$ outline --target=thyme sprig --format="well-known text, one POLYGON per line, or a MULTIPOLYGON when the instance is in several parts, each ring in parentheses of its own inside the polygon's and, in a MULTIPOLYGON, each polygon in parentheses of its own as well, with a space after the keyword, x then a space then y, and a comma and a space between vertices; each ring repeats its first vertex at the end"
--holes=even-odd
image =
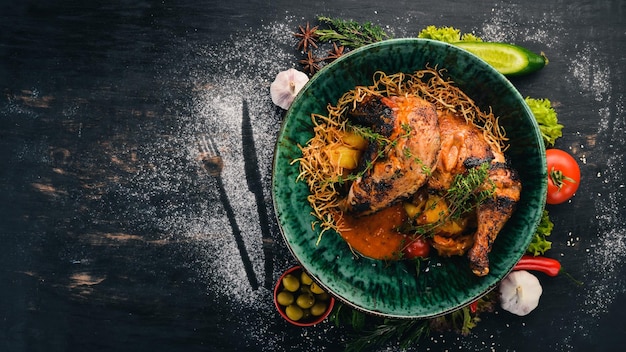
POLYGON ((371 160, 365 160, 365 165, 359 172, 345 176, 339 175, 336 181, 341 184, 346 181, 353 181, 365 175, 374 165, 376 161, 385 157, 394 148, 395 148, 399 140, 403 138, 405 139, 410 136, 410 130, 407 131, 405 127, 403 127, 404 133, 392 139, 390 139, 379 133, 375 132, 369 127, 357 125, 350 125, 352 131, 366 139, 370 143, 376 143, 378 146, 378 150, 371 160))
POLYGON ((346 20, 322 16, 318 16, 318 20, 327 24, 332 28, 328 29, 317 29, 316 33, 320 41, 331 41, 338 42, 342 45, 354 49, 369 44, 391 38, 391 36, 384 31, 382 27, 375 25, 370 22, 361 23, 351 20, 346 20))
POLYGON ((492 197, 495 191, 495 185, 489 180, 489 174, 490 162, 483 162, 480 166, 470 169, 464 174, 460 174, 456 175, 451 186, 447 191, 445 199, 449 202, 450 216, 453 218, 457 218, 466 213, 474 209, 486 200, 492 197), (487 182, 487 187, 484 186, 487 182))
MULTIPOLYGON (((455 220, 474 210, 488 199, 493 197, 495 190, 495 185, 489 178, 490 162, 484 162, 478 166, 470 169, 465 173, 456 175, 451 186, 445 193, 443 198, 447 205, 449 211, 445 214, 441 214, 437 222, 419 225, 414 225, 412 221, 403 225, 401 229, 404 232, 412 232, 416 234, 431 234, 438 227, 451 220, 455 220)), ((419 213, 416 217, 420 217, 419 213)))

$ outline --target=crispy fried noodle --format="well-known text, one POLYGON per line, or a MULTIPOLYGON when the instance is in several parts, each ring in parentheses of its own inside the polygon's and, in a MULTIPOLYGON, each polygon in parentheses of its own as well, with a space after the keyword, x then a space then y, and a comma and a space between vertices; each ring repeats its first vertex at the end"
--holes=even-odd
POLYGON ((317 243, 321 240, 323 234, 330 229, 341 231, 337 223, 342 213, 342 196, 341 192, 345 185, 360 176, 332 159, 333 155, 327 150, 337 150, 346 144, 346 133, 359 135, 367 140, 371 140, 373 133, 368 129, 352 124, 347 117, 348 112, 356 110, 359 103, 363 102, 366 97, 419 97, 434 105, 438 112, 447 112, 463 117, 468 124, 475 126, 482 132, 484 139, 494 151, 500 154, 506 149, 507 138, 498 123, 498 118, 490 111, 483 111, 460 89, 451 81, 443 76, 444 71, 429 68, 409 74, 402 73, 388 74, 379 71, 373 75, 373 86, 358 86, 344 94, 335 105, 329 104, 327 116, 316 114, 311 115, 314 126, 314 135, 305 146, 300 146, 303 156, 293 161, 299 163, 300 171, 297 181, 305 181, 310 189, 308 200, 318 221, 312 224, 313 229, 319 226, 320 231, 317 243))
POLYGON ((318 245, 325 231, 335 230, 358 252, 368 251, 373 258, 399 258, 407 243, 427 234, 440 255, 446 256, 468 254, 472 271, 481 277, 490 271, 487 255, 496 236, 513 212, 521 191, 521 184, 516 172, 509 167, 504 155, 508 141, 493 112, 481 110, 474 101, 449 79, 445 78, 443 70, 428 68, 410 74, 375 72, 372 86, 358 86, 344 94, 335 105, 328 104, 327 115, 311 114, 315 134, 305 146, 299 146, 303 156, 292 162, 299 162, 300 170, 297 180, 306 182, 310 191, 308 199, 317 220, 311 224, 314 231, 319 227, 318 245), (355 229, 358 224, 389 223, 384 217, 393 214, 399 203, 406 212, 395 220, 403 223, 381 234, 380 227, 355 229), (458 187, 470 185, 473 179, 477 180, 472 187, 458 187), (399 231, 409 225, 410 231, 399 231), (457 208, 468 209, 458 213, 457 208), (409 216, 409 222, 400 219, 409 216), (473 202, 468 208, 467 199, 473 202), (378 215, 380 220, 371 220, 378 215))

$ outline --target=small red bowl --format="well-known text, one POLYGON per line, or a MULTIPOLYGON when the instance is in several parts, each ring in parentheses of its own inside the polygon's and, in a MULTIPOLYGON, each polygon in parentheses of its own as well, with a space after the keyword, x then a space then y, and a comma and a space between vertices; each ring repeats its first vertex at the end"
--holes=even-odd
POLYGON ((285 271, 280 277, 277 282, 274 289, 273 298, 275 306, 279 313, 285 320, 294 325, 303 327, 316 325, 326 319, 334 307, 335 301, 334 297, 328 295, 327 307, 323 314, 316 316, 310 316, 297 321, 290 319, 287 315, 285 309, 287 308, 278 303, 277 297, 280 292, 284 289, 283 284, 283 278, 289 274, 296 274, 298 278, 303 271, 302 266, 294 266, 285 271))

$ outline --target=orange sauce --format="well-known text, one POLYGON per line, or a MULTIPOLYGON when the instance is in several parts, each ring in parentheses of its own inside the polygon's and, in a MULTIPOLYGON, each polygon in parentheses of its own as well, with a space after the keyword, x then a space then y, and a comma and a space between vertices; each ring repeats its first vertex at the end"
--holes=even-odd
POLYGON ((384 209, 370 215, 358 217, 354 217, 344 213, 342 217, 336 216, 337 224, 341 230, 340 234, 345 241, 357 252, 362 255, 373 259, 386 260, 392 260, 399 259, 399 254, 406 237, 395 229, 408 219, 406 213, 401 203, 384 209))

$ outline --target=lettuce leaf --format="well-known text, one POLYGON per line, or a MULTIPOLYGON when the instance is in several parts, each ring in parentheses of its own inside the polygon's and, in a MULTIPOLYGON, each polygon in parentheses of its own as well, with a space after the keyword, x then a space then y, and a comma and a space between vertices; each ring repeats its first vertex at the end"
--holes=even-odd
POLYGON ((546 99, 537 99, 526 97, 525 100, 532 112, 538 124, 546 147, 550 146, 554 146, 556 139, 562 136, 562 131, 563 125, 559 123, 556 111, 552 108, 550 100, 546 99))
POLYGON ((548 211, 544 209, 540 222, 531 242, 526 252, 535 256, 542 255, 548 250, 551 249, 552 242, 547 240, 547 238, 551 233, 553 229, 554 225, 550 219, 548 211))
POLYGON ((442 41, 448 43, 452 43, 464 41, 473 42, 481 42, 482 39, 470 33, 468 33, 461 35, 461 31, 453 27, 437 27, 433 25, 425 27, 418 35, 418 38, 422 38, 435 40, 442 41))

